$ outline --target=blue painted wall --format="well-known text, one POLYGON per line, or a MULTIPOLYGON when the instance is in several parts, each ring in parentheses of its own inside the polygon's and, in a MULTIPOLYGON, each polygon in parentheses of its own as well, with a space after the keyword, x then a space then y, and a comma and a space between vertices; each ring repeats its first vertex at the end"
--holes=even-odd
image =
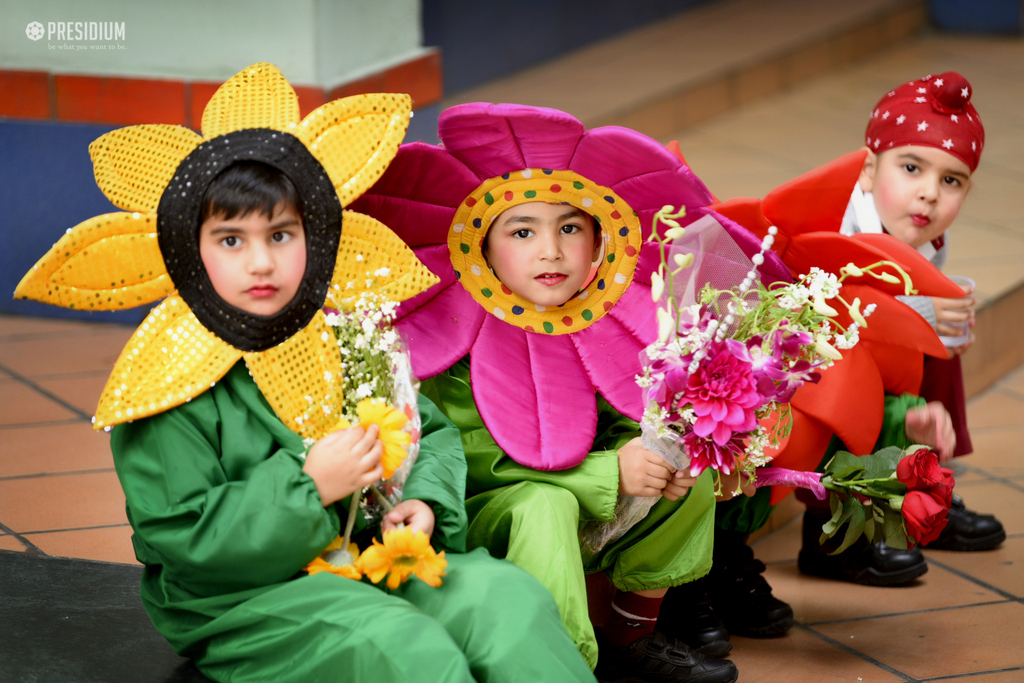
POLYGON ((475 0, 423 0, 424 45, 442 47, 445 95, 449 96, 479 84, 535 65, 602 39, 630 30, 711 0, 492 0, 486 3, 475 0))
POLYGON ((107 200, 95 183, 87 146, 114 126, 0 120, 0 239, 3 243, 0 253, 0 312, 130 322, 141 320, 151 306, 128 311, 91 313, 83 311, 73 311, 35 302, 13 300, 13 291, 22 277, 70 227, 96 215, 120 210, 107 200))

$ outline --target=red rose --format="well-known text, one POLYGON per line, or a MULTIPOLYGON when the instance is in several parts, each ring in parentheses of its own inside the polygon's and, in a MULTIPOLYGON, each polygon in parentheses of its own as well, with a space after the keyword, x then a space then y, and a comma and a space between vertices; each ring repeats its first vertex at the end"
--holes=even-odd
POLYGON ((924 544, 936 539, 947 524, 948 503, 944 505, 942 499, 936 494, 912 490, 905 495, 901 511, 908 536, 912 537, 918 544, 924 544))
POLYGON ((928 490, 928 492, 944 505, 947 510, 951 507, 953 488, 955 483, 952 470, 945 468, 939 468, 942 478, 940 483, 928 490))
POLYGON ((926 448, 922 448, 902 458, 897 465, 897 479, 906 485, 909 490, 926 491, 943 483, 943 478, 937 455, 933 452, 926 448))

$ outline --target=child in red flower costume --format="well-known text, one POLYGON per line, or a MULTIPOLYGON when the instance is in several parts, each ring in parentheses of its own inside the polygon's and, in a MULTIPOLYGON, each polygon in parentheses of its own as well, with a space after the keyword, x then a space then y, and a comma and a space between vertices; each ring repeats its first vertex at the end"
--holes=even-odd
MULTIPOLYGON (((951 73, 906 84, 886 94, 868 121, 868 146, 785 184, 761 199, 732 199, 713 207, 762 236, 772 224, 780 230, 774 248, 794 274, 807 272, 813 265, 833 273, 850 261, 861 266, 880 260, 895 261, 909 274, 919 297, 877 281, 844 285, 844 295, 878 307, 868 326, 860 330, 860 342, 817 383, 803 386, 792 400, 793 430, 772 465, 812 471, 840 447, 863 454, 891 444, 904 447, 916 442, 935 446, 943 460, 971 449, 962 422, 963 399, 958 357, 951 360, 956 372, 933 372, 950 355, 935 333, 945 333, 944 324, 973 318, 974 299, 938 272, 946 253, 944 233, 958 213, 983 147, 984 133, 976 112, 969 102, 970 87, 960 75, 951 73), (931 177, 934 186, 920 190, 907 178, 931 177), (945 407, 938 401, 947 397, 937 387, 953 397, 945 407)), ((746 535, 764 525, 773 507, 792 490, 776 487, 717 506, 715 564, 708 584, 714 608, 734 633, 761 636, 783 633, 793 621, 789 606, 774 598, 760 573, 764 569, 745 544, 746 535)), ((828 556, 818 542, 821 524, 830 517, 827 508, 805 515, 805 540, 800 565, 805 572, 876 585, 906 583, 928 568, 919 550, 902 551, 860 543, 840 556, 828 556)), ((919 539, 937 547, 952 535, 954 548, 966 536, 997 544, 1005 537, 997 520, 965 511, 956 498, 948 526, 936 541, 930 537, 944 526, 933 527, 919 539)), ((678 603, 700 604, 700 596, 682 596, 678 603)))

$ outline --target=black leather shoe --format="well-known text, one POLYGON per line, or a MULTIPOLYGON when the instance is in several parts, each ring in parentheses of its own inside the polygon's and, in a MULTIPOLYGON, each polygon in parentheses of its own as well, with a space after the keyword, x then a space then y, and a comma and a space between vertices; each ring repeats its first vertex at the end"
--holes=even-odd
POLYGON ((993 515, 982 515, 967 509, 959 496, 954 494, 948 516, 948 522, 938 538, 924 546, 925 549, 932 549, 956 551, 977 551, 993 549, 1005 540, 1006 534, 1002 525, 993 515))
POLYGON ((707 577, 692 582, 670 588, 663 601, 657 624, 657 628, 671 638, 676 638, 701 654, 720 657, 728 653, 732 647, 729 641, 729 632, 714 610, 707 588, 707 577))
POLYGON ((731 661, 702 655, 692 650, 681 642, 656 631, 648 635, 643 636, 628 646, 615 648, 602 644, 595 674, 602 683, 732 683, 738 679, 738 671, 731 661))
POLYGON ((794 625, 793 609, 786 603, 774 597, 770 586, 762 575, 766 568, 764 564, 755 558, 753 551, 747 544, 747 535, 715 530, 713 565, 707 580, 711 601, 715 611, 731 634, 756 638, 775 637, 783 635, 794 625))
POLYGON ((798 569, 805 574, 871 586, 894 586, 908 583, 927 572, 927 563, 918 546, 908 550, 892 548, 881 543, 870 544, 863 535, 847 549, 838 555, 829 555, 841 542, 844 533, 843 528, 823 545, 819 544, 821 527, 831 517, 815 513, 809 509, 805 512, 803 523, 803 545, 798 557, 798 569))

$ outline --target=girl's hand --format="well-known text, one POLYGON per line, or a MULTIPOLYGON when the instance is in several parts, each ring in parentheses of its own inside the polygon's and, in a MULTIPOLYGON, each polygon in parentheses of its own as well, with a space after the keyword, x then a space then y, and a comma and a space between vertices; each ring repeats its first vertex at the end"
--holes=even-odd
POLYGON ((741 474, 735 470, 730 474, 726 474, 718 473, 721 486, 721 493, 718 497, 718 502, 722 502, 734 498, 737 494, 738 483, 740 483, 740 478, 742 475, 742 485, 738 488, 742 494, 751 497, 756 493, 756 488, 747 476, 741 474))
POLYGON ((935 401, 926 405, 913 408, 907 411, 905 419, 905 434, 911 442, 925 445, 937 451, 940 463, 945 463, 951 459, 956 445, 956 436, 953 429, 951 417, 941 402, 935 401))
POLYGON ((685 495, 691 487, 695 485, 697 478, 688 476, 688 470, 676 470, 663 490, 662 495, 667 499, 671 501, 677 500, 685 495))
POLYGON ((936 330, 938 334, 945 336, 957 336, 962 334, 961 328, 949 326, 951 323, 955 324, 970 323, 974 321, 976 300, 972 295, 960 298, 952 299, 935 297, 931 298, 936 317, 936 330))
POLYGON ((435 523, 435 518, 432 508, 426 503, 417 499, 408 499, 399 503, 382 519, 381 530, 385 531, 397 528, 398 523, 404 523, 407 528, 424 532, 428 537, 432 535, 435 523))
POLYGON ((374 424, 365 430, 358 426, 334 432, 319 440, 310 448, 302 469, 313 479, 325 507, 380 479, 383 474, 383 467, 380 462, 384 447, 378 437, 379 427, 374 424))
POLYGON ((660 496, 668 483, 675 470, 657 454, 644 448, 640 437, 635 437, 618 450, 619 472, 619 494, 647 497, 660 496))

